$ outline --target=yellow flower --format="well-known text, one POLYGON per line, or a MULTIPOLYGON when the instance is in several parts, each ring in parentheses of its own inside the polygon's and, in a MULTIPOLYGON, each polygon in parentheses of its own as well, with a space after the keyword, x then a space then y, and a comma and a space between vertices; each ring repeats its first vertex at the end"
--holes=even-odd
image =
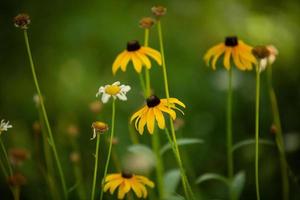
POLYGON ((104 192, 108 191, 108 189, 112 195, 119 186, 118 193, 118 199, 124 199, 125 195, 132 189, 138 198, 147 198, 148 193, 146 187, 145 188, 146 185, 152 188, 154 187, 154 183, 147 178, 143 176, 136 175, 126 172, 121 172, 123 173, 118 173, 110 174, 106 176, 105 181, 104 192))
POLYGON ((158 122, 158 126, 161 130, 165 128, 165 121, 163 113, 164 112, 170 115, 173 120, 177 119, 176 118, 176 113, 173 109, 179 110, 183 113, 180 109, 176 107, 176 103, 177 104, 185 108, 185 106, 182 102, 175 98, 163 99, 159 99, 157 96, 153 95, 146 99, 146 105, 131 116, 131 123, 135 118, 135 126, 139 133, 143 134, 145 124, 146 126, 147 124, 147 128, 150 134, 152 134, 154 130, 154 126, 155 120, 158 122))
POLYGON ((134 40, 127 43, 127 49, 120 53, 115 60, 113 64, 112 69, 113 74, 115 74, 120 67, 122 69, 121 70, 125 72, 128 64, 131 59, 132 62, 135 70, 139 73, 142 71, 142 66, 144 66, 148 69, 152 68, 151 67, 151 63, 148 57, 148 56, 152 58, 160 65, 162 64, 161 56, 160 52, 157 51, 149 47, 140 46, 139 42, 135 40, 134 40))
POLYGON ((219 58, 223 53, 224 55, 224 60, 223 64, 228 71, 231 67, 230 60, 232 56, 234 63, 238 69, 243 70, 252 70, 252 64, 256 64, 256 60, 252 53, 251 54, 252 47, 246 44, 242 41, 240 39, 239 41, 237 37, 226 37, 224 43, 221 43, 213 47, 208 50, 204 57, 204 59, 207 65, 211 65, 214 70, 216 69, 216 63, 219 58))

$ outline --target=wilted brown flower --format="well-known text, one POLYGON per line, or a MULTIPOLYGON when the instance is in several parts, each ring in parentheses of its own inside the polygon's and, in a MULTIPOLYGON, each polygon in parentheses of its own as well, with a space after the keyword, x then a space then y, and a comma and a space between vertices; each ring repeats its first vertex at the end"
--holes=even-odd
POLYGON ((139 23, 140 27, 145 29, 149 29, 154 25, 155 21, 153 18, 149 17, 145 17, 141 19, 139 23))
POLYGON ((154 16, 156 16, 157 18, 161 18, 160 17, 165 15, 167 11, 167 8, 164 7, 160 5, 156 5, 158 6, 153 6, 151 9, 152 12, 154 16))
POLYGON ((92 125, 93 131, 93 135, 91 139, 92 140, 96 138, 96 134, 98 133, 102 134, 107 131, 108 131, 109 128, 107 124, 103 122, 97 121, 95 122, 93 122, 92 125))
POLYGON ((29 25, 31 21, 29 15, 24 13, 21 13, 14 17, 14 25, 19 28, 24 29, 28 29, 28 25, 29 25))
POLYGON ((21 173, 18 172, 16 173, 11 176, 9 176, 7 180, 9 185, 13 187, 22 186, 26 184, 27 182, 27 181, 26 177, 21 174, 21 173))
POLYGON ((252 49, 252 53, 255 57, 259 59, 263 59, 269 57, 270 53, 269 49, 265 46, 257 46, 252 49))
POLYGON ((13 149, 9 149, 9 154, 8 152, 10 161, 13 164, 11 165, 19 166, 30 157, 30 155, 27 149, 21 148, 11 148, 13 149))
POLYGON ((270 128, 271 135, 272 134, 276 134, 278 130, 275 124, 272 124, 270 128))

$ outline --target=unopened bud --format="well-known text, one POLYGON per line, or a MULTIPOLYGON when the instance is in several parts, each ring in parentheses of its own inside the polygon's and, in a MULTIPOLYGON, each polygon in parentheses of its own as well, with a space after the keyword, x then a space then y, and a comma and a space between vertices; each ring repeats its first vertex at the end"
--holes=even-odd
POLYGON ((159 6, 153 6, 151 9, 152 12, 154 16, 157 16, 155 17, 159 18, 165 15, 167 11, 167 8, 166 8, 162 6, 158 5, 159 6))
POLYGON ((149 17, 145 17, 141 19, 139 23, 140 27, 145 29, 149 29, 153 26, 155 22, 153 18, 149 17))
POLYGON ((14 17, 14 25, 19 28, 24 29, 28 29, 28 25, 29 25, 31 21, 29 15, 24 13, 21 13, 14 17))

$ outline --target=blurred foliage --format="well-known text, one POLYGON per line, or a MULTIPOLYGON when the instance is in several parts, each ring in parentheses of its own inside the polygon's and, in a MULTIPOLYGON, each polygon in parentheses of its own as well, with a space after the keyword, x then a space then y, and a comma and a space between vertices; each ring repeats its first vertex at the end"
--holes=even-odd
MULTIPOLYGON (((226 174, 225 115, 227 75, 221 64, 216 72, 204 65, 203 54, 208 48, 221 41, 228 35, 237 35, 250 45, 273 44, 279 49, 279 55, 274 65, 274 86, 278 97, 284 133, 288 138, 287 148, 294 145, 288 153, 288 160, 292 171, 291 186, 292 199, 299 199, 299 185, 297 178, 300 174, 299 143, 300 90, 299 86, 300 76, 300 61, 298 56, 300 39, 299 13, 300 5, 299 0, 222 0, 185 0, 140 1, 134 0, 112 1, 42 1, 34 0, 30 1, 2 0, 0 4, 0 117, 10 120, 14 128, 1 136, 8 148, 17 147, 27 148, 31 153, 31 159, 24 164, 21 169, 29 181, 22 191, 22 199, 47 199, 46 185, 41 174, 38 161, 43 153, 36 151, 42 143, 40 136, 33 133, 32 124, 39 118, 33 99, 35 92, 28 61, 22 32, 13 26, 12 18, 21 11, 30 14, 32 21, 29 31, 29 36, 37 71, 45 101, 65 171, 69 187, 73 186, 75 181, 69 156, 72 150, 67 129, 72 124, 79 127, 79 135, 76 139, 80 148, 86 189, 90 189, 93 164, 93 155, 95 142, 89 140, 92 134, 91 125, 94 120, 102 120, 110 123, 110 104, 105 105, 99 115, 90 111, 90 103, 96 100, 95 95, 99 86, 119 80, 132 86, 132 91, 128 95, 128 102, 117 102, 117 111, 116 134, 120 142, 115 146, 119 160, 128 153, 125 149, 131 144, 128 129, 128 118, 143 102, 137 75, 130 66, 126 73, 118 72, 114 78, 111 72, 111 65, 116 55, 125 48, 126 42, 133 39, 143 40, 143 30, 137 26, 140 18, 151 14, 150 9, 156 3, 165 5, 169 10, 162 23, 165 40, 166 61, 168 68, 171 96, 179 98, 187 105, 184 118, 184 127, 178 131, 178 137, 203 139, 205 144, 188 145, 181 148, 191 181, 195 181, 198 176, 208 172, 226 174)), ((254 138, 254 72, 246 73, 234 70, 234 142, 254 138)), ((264 146, 261 153, 261 191, 262 199, 278 199, 281 192, 281 184, 277 150, 272 146, 264 146)), ((245 188, 242 193, 242 200, 254 199, 254 148, 250 145, 235 152, 235 172, 242 170, 246 173, 245 188)), ((261 138, 275 140, 269 131, 271 123, 270 109, 264 73, 262 80, 261 138)), ((227 189, 216 181, 193 186, 203 193, 204 199, 227 199, 227 189)), ((151 74, 153 87, 157 96, 164 97, 164 92, 161 68, 154 65, 151 74)), ((10 199, 10 193, 1 173, 0 191, 1 199, 10 199)), ((174 169, 176 162, 169 151, 164 157, 166 169, 174 169)), ((156 27, 150 32, 150 46, 158 49, 156 27)), ((137 138, 143 143, 149 145, 150 137, 147 133, 137 138)), ((101 169, 107 147, 102 139, 101 156, 101 169)), ((162 131, 161 133, 162 145, 167 141, 162 131)), ((76 193, 71 194, 75 199, 76 193)))

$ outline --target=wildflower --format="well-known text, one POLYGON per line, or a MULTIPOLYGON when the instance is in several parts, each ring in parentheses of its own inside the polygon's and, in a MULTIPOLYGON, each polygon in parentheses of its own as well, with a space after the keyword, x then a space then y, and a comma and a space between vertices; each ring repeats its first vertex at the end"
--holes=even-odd
POLYGON ((27 180, 25 176, 18 172, 9 177, 8 178, 7 180, 10 186, 15 187, 17 187, 25 185, 27 182, 27 180))
POLYGON ((267 66, 273 64, 274 60, 275 61, 277 54, 278 56, 278 51, 274 46, 270 45, 266 46, 255 46, 257 47, 253 48, 252 53, 258 60, 259 64, 259 72, 261 72, 265 70, 267 66))
POLYGON ((147 190, 145 186, 148 186, 152 188, 154 187, 154 183, 147 178, 143 176, 135 175, 131 173, 125 172, 121 172, 123 173, 117 173, 106 176, 105 181, 104 192, 108 191, 108 189, 112 195, 119 186, 118 193, 118 199, 124 199, 125 195, 132 189, 138 198, 147 198, 148 194, 147 190))
POLYGON ((208 66, 211 65, 214 70, 216 69, 216 63, 219 58, 223 53, 224 55, 224 61, 223 63, 225 68, 228 70, 231 68, 230 59, 233 58, 234 63, 238 69, 243 70, 251 70, 252 68, 252 64, 256 64, 256 60, 255 58, 251 53, 252 47, 246 44, 242 41, 240 39, 239 41, 237 37, 226 37, 224 43, 221 43, 209 49, 205 55, 204 58, 205 61, 208 66), (210 64, 210 62, 212 58, 212 62, 210 64))
POLYGON ((9 150, 9 159, 12 164, 12 165, 17 166, 21 166, 25 160, 26 161, 30 156, 30 154, 27 149, 21 148, 13 148, 9 150))
POLYGON ((153 26, 155 22, 153 18, 149 17, 145 17, 141 19, 139 23, 140 27, 145 29, 149 29, 153 26))
POLYGON ((179 110, 183 113, 180 109, 176 107, 176 103, 177 104, 185 108, 185 106, 182 102, 175 98, 163 99, 159 99, 157 96, 153 95, 146 99, 146 105, 131 116, 131 123, 135 118, 135 126, 139 133, 143 135, 144 127, 147 123, 147 128, 150 134, 152 134, 154 130, 154 126, 155 120, 158 122, 158 126, 161 130, 165 128, 165 121, 164 117, 163 112, 168 113, 174 121, 176 118, 176 113, 173 109, 179 110))
POLYGON ((103 103, 107 103, 111 96, 115 99, 117 98, 123 101, 126 101, 127 99, 126 94, 129 90, 130 92, 131 87, 127 85, 120 85, 120 83, 118 80, 116 83, 115 81, 112 85, 108 85, 102 86, 100 87, 97 94, 96 93, 96 97, 100 96, 102 93, 102 97, 101 99, 103 103))
POLYGON ((12 125, 9 124, 9 121, 5 122, 4 118, 3 120, 2 118, 0 125, 0 134, 5 131, 6 131, 10 128, 12 128, 12 125))
POLYGON ((115 74, 120 67, 122 71, 126 71, 126 68, 130 60, 132 61, 134 68, 136 72, 141 73, 142 69, 142 66, 144 66, 148 69, 152 68, 151 67, 151 63, 148 57, 148 56, 152 58, 160 65, 162 64, 161 55, 158 51, 148 47, 141 46, 138 41, 134 40, 133 41, 129 41, 127 44, 127 49, 120 53, 115 60, 112 67, 113 74, 115 74))
POLYGON ((107 124, 103 122, 97 121, 95 122, 93 122, 92 125, 93 131, 93 135, 91 139, 92 140, 96 138, 97 133, 103 133, 107 131, 109 130, 107 129, 109 129, 107 124))
POLYGON ((159 18, 165 15, 167 11, 167 8, 166 8, 162 6, 158 5, 159 6, 153 6, 151 9, 152 12, 154 16, 157 16, 155 17, 159 18))
POLYGON ((29 15, 24 13, 21 13, 14 17, 14 25, 18 28, 24 29, 28 29, 28 25, 29 25, 31 21, 29 15))

